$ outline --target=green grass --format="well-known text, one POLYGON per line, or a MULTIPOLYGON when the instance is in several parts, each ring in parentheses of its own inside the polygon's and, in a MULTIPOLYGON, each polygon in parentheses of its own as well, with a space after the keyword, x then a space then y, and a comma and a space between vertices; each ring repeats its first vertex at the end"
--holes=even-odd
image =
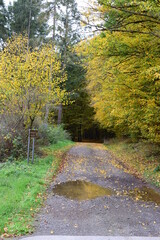
POLYGON ((113 157, 113 164, 117 165, 117 166, 121 167, 123 162, 124 169, 126 172, 131 173, 160 188, 160 146, 145 142, 132 143, 127 140, 122 140, 117 139, 110 141, 106 146, 106 147, 110 152, 114 154, 113 157), (116 157, 114 160, 114 156, 116 157))
POLYGON ((8 236, 20 235, 32 232, 34 227, 32 226, 35 214, 38 210, 42 203, 45 197, 45 191, 49 183, 58 170, 61 160, 60 154, 70 147, 73 143, 69 141, 64 141, 42 149, 47 156, 43 158, 36 158, 34 164, 30 164, 28 165, 26 160, 10 163, 8 162, 0 166, 0 235, 4 234, 8 236))

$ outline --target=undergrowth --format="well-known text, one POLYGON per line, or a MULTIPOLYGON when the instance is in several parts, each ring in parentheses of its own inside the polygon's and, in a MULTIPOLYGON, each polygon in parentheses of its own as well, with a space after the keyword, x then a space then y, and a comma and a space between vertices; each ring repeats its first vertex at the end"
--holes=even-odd
POLYGON ((73 144, 69 141, 62 141, 44 148, 43 149, 47 157, 41 158, 36 158, 34 164, 27 164, 27 160, 23 159, 20 161, 16 161, 11 163, 7 162, 0 165, 0 234, 3 237, 11 237, 17 235, 21 235, 33 232, 33 222, 35 214, 38 210, 45 197, 45 191, 51 179, 55 175, 59 168, 61 161, 61 157, 58 153, 62 153, 73 144))
POLYGON ((145 142, 132 143, 127 140, 121 140, 121 142, 118 138, 117 140, 112 140, 108 142, 106 146, 108 150, 112 152, 114 154, 112 162, 119 167, 120 167, 124 166, 124 170, 129 173, 131 173, 157 186, 158 187, 160 187, 160 146, 145 142))

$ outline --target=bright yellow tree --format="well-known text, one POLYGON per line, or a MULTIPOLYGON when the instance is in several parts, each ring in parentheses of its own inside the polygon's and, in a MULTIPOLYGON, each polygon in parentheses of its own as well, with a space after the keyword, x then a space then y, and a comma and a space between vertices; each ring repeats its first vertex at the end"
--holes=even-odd
POLYGON ((10 114, 18 116, 19 121, 23 121, 24 125, 27 127, 32 127, 33 123, 38 116, 43 116, 44 112, 44 108, 46 104, 50 103, 55 104, 59 104, 63 99, 65 95, 65 90, 62 90, 60 86, 64 82, 66 78, 65 74, 61 70, 61 64, 57 57, 57 56, 51 45, 45 45, 32 51, 27 49, 27 38, 21 36, 17 36, 7 41, 6 45, 3 51, 0 52, 0 57, 1 61, 0 68, 0 110, 1 114, 10 114))
POLYGON ((160 95, 160 76, 159 72, 160 68, 159 47, 159 39, 153 36, 141 34, 134 35, 130 34, 116 32, 114 33, 104 32, 104 33, 87 42, 83 42, 79 48, 82 54, 86 55, 87 78, 88 82, 88 89, 92 97, 92 104, 96 111, 96 118, 104 127, 115 131, 117 134, 128 135, 134 138, 144 138, 157 143, 160 143, 160 107, 159 103, 160 95))

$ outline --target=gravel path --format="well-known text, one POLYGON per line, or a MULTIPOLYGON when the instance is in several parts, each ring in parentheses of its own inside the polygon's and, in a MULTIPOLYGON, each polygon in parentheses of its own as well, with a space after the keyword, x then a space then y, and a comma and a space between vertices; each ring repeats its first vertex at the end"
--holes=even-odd
POLYGON ((58 175, 52 184, 49 190, 49 194, 44 207, 37 217, 35 224, 36 229, 34 235, 61 235, 90 236, 156 236, 160 236, 160 206, 154 202, 140 201, 138 197, 129 196, 128 193, 135 189, 144 187, 146 184, 133 176, 122 171, 111 164, 112 157, 101 144, 87 144, 83 143, 75 146, 68 152, 66 162, 63 170, 58 175), (113 190, 114 194, 111 196, 104 196, 89 200, 80 201, 53 194, 52 188, 57 184, 76 180, 84 180, 113 190))

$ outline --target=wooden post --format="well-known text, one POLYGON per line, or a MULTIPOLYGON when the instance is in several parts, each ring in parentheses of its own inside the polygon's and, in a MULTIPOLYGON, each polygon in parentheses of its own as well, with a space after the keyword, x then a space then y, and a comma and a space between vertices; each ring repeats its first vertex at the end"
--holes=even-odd
POLYGON ((29 165, 29 161, 30 149, 30 128, 29 131, 28 141, 28 145, 27 158, 27 162, 29 165))
POLYGON ((33 139, 32 154, 32 165, 34 162, 34 153, 35 143, 35 139, 37 136, 38 130, 29 129, 28 144, 27 160, 28 164, 29 164, 30 149, 30 145, 31 139, 33 139))
POLYGON ((32 153, 32 165, 34 162, 34 148, 35 142, 35 138, 33 138, 33 142, 32 153))

